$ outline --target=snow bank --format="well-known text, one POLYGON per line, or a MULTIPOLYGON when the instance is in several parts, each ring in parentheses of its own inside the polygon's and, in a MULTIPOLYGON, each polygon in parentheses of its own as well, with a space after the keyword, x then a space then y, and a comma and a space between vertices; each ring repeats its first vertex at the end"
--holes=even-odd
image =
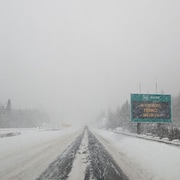
POLYGON ((151 133, 147 133, 146 135, 142 134, 134 134, 127 131, 124 131, 124 130, 120 128, 117 128, 112 132, 119 133, 126 135, 140 138, 153 141, 157 141, 163 143, 170 144, 178 146, 180 146, 180 140, 177 139, 175 140, 170 141, 168 138, 164 138, 160 139, 160 137, 153 136, 151 133))

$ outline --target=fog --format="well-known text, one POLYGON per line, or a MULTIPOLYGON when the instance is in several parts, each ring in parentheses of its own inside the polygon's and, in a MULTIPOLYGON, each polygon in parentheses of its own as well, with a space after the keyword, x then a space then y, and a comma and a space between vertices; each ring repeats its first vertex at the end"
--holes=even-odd
POLYGON ((130 93, 150 93, 164 93, 174 95, 180 94, 180 86, 179 82, 180 76, 179 70, 180 46, 180 1, 176 0, 171 1, 167 0, 146 1, 142 0, 133 1, 133 0, 124 1, 120 0, 93 0, 89 1, 79 0, 7 0, 0 0, 0 102, 3 102, 10 98, 14 108, 37 108, 48 112, 52 120, 70 122, 75 124, 84 123, 95 119, 97 114, 109 107, 114 108, 122 105, 125 101, 130 99, 130 93))

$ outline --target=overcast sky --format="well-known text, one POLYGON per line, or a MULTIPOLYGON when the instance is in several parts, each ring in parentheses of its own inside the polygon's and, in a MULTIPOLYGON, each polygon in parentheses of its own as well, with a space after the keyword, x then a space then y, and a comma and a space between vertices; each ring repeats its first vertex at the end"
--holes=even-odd
POLYGON ((101 110, 107 110, 108 107, 115 108, 122 105, 125 101, 130 99, 130 93, 139 93, 139 84, 141 84, 141 93, 156 93, 155 83, 158 83, 158 94, 162 91, 167 94, 176 95, 180 93, 180 1, 176 0, 109 0, 10 0, 0 0, 0 102, 5 102, 10 98, 14 108, 40 108, 48 111, 58 119, 62 118, 67 121, 72 121, 76 122, 89 120, 93 120, 101 110))

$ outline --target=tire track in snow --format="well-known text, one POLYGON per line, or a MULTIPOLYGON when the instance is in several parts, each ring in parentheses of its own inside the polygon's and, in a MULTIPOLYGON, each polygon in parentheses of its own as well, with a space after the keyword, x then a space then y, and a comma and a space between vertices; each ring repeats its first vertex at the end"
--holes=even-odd
POLYGON ((68 147, 60 156, 58 156, 56 160, 50 164, 48 168, 36 179, 39 180, 47 180, 45 179, 54 180, 65 180, 68 178, 68 174, 69 174, 72 168, 72 165, 75 158, 83 137, 84 135, 84 130, 83 133, 78 136, 68 147))
MULTIPOLYGON (((109 153, 108 153, 104 147, 92 133, 88 129, 88 140, 89 142, 88 147, 90 154, 90 166, 89 171, 93 173, 94 179, 99 180, 128 180, 128 178, 120 168, 109 153)), ((87 178, 86 180, 88 180, 87 178)))
POLYGON ((73 142, 54 162, 50 164, 48 168, 43 172, 37 180, 44 180, 48 179, 59 180, 101 180, 128 180, 127 176, 124 173, 117 164, 109 153, 105 149, 104 147, 92 133, 87 127, 73 142))
POLYGON ((78 151, 76 155, 76 158, 73 163, 73 167, 72 170, 69 175, 68 180, 87 180, 85 179, 89 180, 90 175, 86 174, 88 168, 90 164, 89 156, 88 143, 88 136, 87 131, 84 132, 84 136, 83 138, 80 146, 78 151))
POLYGON ((69 144, 71 143, 73 138, 80 134, 80 133, 75 132, 75 133, 57 138, 42 142, 35 146, 34 143, 32 146, 31 144, 21 149, 13 149, 13 151, 8 151, 6 155, 1 158, 0 159, 0 179, 9 179, 7 180, 13 179, 11 180, 18 179, 28 179, 26 180, 36 179, 46 167, 48 167, 49 163, 56 159, 58 155, 58 152, 63 152, 65 148, 69 144), (62 144, 61 147, 57 145, 62 144))

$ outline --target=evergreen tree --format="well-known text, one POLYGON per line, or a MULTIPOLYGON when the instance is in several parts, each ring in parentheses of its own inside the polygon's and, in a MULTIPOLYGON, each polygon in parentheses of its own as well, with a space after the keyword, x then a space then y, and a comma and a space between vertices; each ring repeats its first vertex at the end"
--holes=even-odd
POLYGON ((11 111, 11 100, 9 98, 7 104, 6 109, 7 113, 10 113, 11 111))

